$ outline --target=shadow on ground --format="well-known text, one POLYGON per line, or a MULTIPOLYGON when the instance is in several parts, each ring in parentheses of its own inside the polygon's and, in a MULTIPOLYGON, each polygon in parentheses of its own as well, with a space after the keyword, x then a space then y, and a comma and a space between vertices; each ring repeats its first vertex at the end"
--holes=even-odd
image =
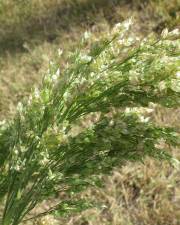
MULTIPOLYGON (((60 1, 56 0, 54 4, 50 3, 46 5, 41 13, 34 14, 30 12, 22 13, 26 10, 26 6, 20 11, 16 15, 16 23, 14 19, 8 19, 9 23, 2 23, 2 14, 0 17, 0 52, 1 54, 8 50, 9 51, 23 51, 25 50, 23 46, 24 42, 29 42, 37 44, 43 41, 51 42, 55 41, 57 37, 61 36, 61 32, 69 31, 75 27, 92 27, 100 19, 102 14, 109 24, 113 24, 123 18, 115 18, 115 9, 116 5, 121 6, 121 4, 128 4, 132 1, 116 0, 89 0, 81 1, 77 0, 69 1, 60 1)), ((13 5, 9 10, 13 11, 13 5)))

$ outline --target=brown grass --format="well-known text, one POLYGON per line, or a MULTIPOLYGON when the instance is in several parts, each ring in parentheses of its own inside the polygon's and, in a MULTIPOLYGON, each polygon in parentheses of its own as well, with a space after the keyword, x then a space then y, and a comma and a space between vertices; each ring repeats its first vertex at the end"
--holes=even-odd
MULTIPOLYGON (((0 6, 0 44, 1 48, 0 53, 0 119, 11 117, 14 113, 17 102, 27 95, 30 91, 33 85, 39 85, 42 76, 48 68, 48 61, 56 57, 58 47, 64 49, 64 53, 59 63, 64 66, 66 59, 66 51, 73 49, 81 36, 86 29, 91 30, 97 36, 111 28, 113 24, 126 18, 132 15, 136 18, 138 25, 135 30, 143 35, 151 31, 159 31, 165 26, 177 26, 179 19, 179 10, 180 4, 179 0, 150 1, 115 0, 110 1, 106 0, 40 0, 25 1, 24 6, 21 1, 9 0, 2 0, 0 6)), ((147 159, 143 166, 139 163, 133 164, 130 163, 123 167, 115 170, 112 175, 103 177, 104 183, 104 189, 89 189, 83 195, 104 204, 104 208, 87 210, 80 215, 75 215, 69 218, 64 219, 60 219, 49 216, 30 222, 27 224, 46 225, 60 225, 62 224, 73 225, 180 225, 180 206, 180 183, 179 170, 174 168, 166 163, 160 163, 147 159)), ((154 115, 156 122, 162 124, 178 124, 180 120, 180 114, 179 110, 173 111, 158 109, 154 115)), ((172 151, 175 157, 180 158, 179 150, 174 148, 172 151)), ((46 203, 42 203, 41 211, 47 207, 46 203)))

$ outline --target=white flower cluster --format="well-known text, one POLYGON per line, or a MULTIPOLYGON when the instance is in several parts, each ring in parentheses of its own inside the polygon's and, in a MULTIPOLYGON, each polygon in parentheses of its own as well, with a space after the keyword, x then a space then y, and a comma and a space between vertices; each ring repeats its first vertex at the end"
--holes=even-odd
POLYGON ((140 121, 140 122, 145 123, 149 122, 150 118, 151 117, 147 117, 147 115, 152 113, 153 111, 154 113, 154 108, 152 107, 149 108, 145 107, 126 107, 125 111, 125 115, 126 114, 132 115, 130 114, 136 114, 138 117, 140 121))
POLYGON ((118 23, 114 26, 113 31, 114 33, 118 32, 117 33, 124 31, 128 31, 133 24, 133 19, 131 18, 127 20, 122 23, 118 23))
POLYGON ((90 39, 91 35, 92 35, 91 32, 87 31, 84 33, 84 39, 86 40, 90 39))
POLYGON ((50 161, 49 154, 47 149, 46 149, 42 152, 40 152, 40 157, 41 157, 40 161, 40 165, 43 166, 49 165, 48 164, 50 161))
POLYGON ((80 57, 80 61, 83 63, 89 63, 92 59, 92 57, 85 54, 82 54, 78 57, 80 57))
POLYGON ((24 112, 23 111, 23 106, 22 102, 19 102, 17 106, 17 111, 20 113, 24 112))
POLYGON ((52 81, 55 82, 57 81, 60 75, 60 69, 58 68, 55 74, 52 75, 52 81))
MULTIPOLYGON (((6 129, 8 125, 5 119, 3 120, 1 120, 0 123, 0 131, 2 131, 6 130, 6 129)), ((0 135, 1 135, 1 134, 0 133, 0 135)))
POLYGON ((163 39, 171 39, 172 37, 172 39, 180 35, 180 32, 178 28, 175 29, 170 32, 169 32, 167 28, 166 28, 162 31, 161 35, 163 39))

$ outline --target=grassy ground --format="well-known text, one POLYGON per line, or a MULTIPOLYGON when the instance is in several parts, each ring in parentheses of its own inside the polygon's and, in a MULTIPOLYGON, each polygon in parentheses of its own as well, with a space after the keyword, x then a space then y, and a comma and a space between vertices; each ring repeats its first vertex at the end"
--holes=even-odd
MULTIPOLYGON (((137 25, 134 26, 134 31, 141 35, 145 35, 152 31, 158 33, 166 26, 171 27, 177 27, 180 21, 180 0, 174 0, 76 0, 29 0, 25 1, 15 0, 2 0, 0 3, 0 119, 7 118, 13 116, 17 102, 27 95, 34 85, 39 85, 42 76, 48 68, 49 60, 55 58, 58 47, 64 50, 60 63, 63 67, 66 62, 66 51, 74 49, 80 37, 87 30, 91 31, 97 36, 109 29, 117 22, 121 21, 133 15, 137 25)), ((88 190, 82 194, 104 203, 107 206, 102 210, 92 209, 70 218, 62 219, 53 218, 49 216, 32 222, 27 224, 48 225, 59 225, 63 224, 76 225, 180 225, 180 216, 179 212, 180 198, 180 185, 179 171, 164 163, 159 163, 148 159, 144 165, 136 164, 129 164, 120 169, 116 169, 111 176, 104 177, 104 189, 88 190)), ((180 114, 178 110, 171 112, 160 109, 155 113, 154 118, 158 123, 162 123, 177 124, 180 120, 180 114)), ((173 154, 179 158, 180 156, 177 149, 173 149, 173 154)), ((42 210, 48 206, 43 202, 42 210)))

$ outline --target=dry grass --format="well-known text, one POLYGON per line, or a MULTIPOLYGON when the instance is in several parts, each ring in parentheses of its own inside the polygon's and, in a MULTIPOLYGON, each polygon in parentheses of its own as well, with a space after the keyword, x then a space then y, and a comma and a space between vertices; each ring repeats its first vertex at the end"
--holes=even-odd
POLYGON ((71 32, 72 28, 77 27, 81 29, 89 27, 92 27, 98 23, 101 23, 105 20, 111 25, 130 16, 136 17, 141 22, 141 28, 143 32, 147 32, 151 30, 160 31, 165 26, 176 26, 180 21, 180 1, 178 0, 120 0, 40 0, 28 0, 24 1, 18 0, 1 0, 0 5, 0 36, 1 52, 14 49, 24 51, 24 42, 28 42, 36 44, 42 43, 42 41, 54 42, 60 36, 65 32, 71 32))
MULTIPOLYGON (((172 26, 177 26, 179 19, 179 10, 180 4, 179 0, 150 1, 114 0, 110 1, 106 0, 43 0, 27 0, 23 6, 22 1, 12 0, 2 0, 0 4, 0 44, 1 48, 0 55, 0 119, 6 118, 13 115, 17 102, 27 95, 34 84, 38 85, 42 76, 47 69, 49 60, 55 58, 58 48, 63 48, 65 52, 75 47, 78 40, 85 30, 91 30, 97 36, 109 29, 114 23, 132 15, 137 19, 138 25, 134 29, 143 35, 153 30, 158 32, 163 27, 167 25, 172 26)), ((105 205, 104 209, 94 209, 88 210, 79 215, 75 215, 70 218, 60 219, 48 216, 28 224, 44 225, 59 225, 63 224, 72 225, 174 225, 180 225, 180 183, 179 170, 174 168, 166 163, 160 163, 147 159, 144 165, 138 164, 129 164, 120 169, 116 169, 111 176, 107 176, 103 177, 104 183, 104 189, 91 189, 82 194, 105 205)), ((171 112, 167 110, 158 109, 154 116, 155 122, 166 124, 178 124, 180 120, 180 114, 179 110, 171 112)), ((173 149, 173 153, 175 157, 180 158, 179 149, 173 149)), ((66 59, 66 52, 60 61, 60 65, 64 66, 66 59)), ((48 207, 44 203, 42 209, 48 207)))

